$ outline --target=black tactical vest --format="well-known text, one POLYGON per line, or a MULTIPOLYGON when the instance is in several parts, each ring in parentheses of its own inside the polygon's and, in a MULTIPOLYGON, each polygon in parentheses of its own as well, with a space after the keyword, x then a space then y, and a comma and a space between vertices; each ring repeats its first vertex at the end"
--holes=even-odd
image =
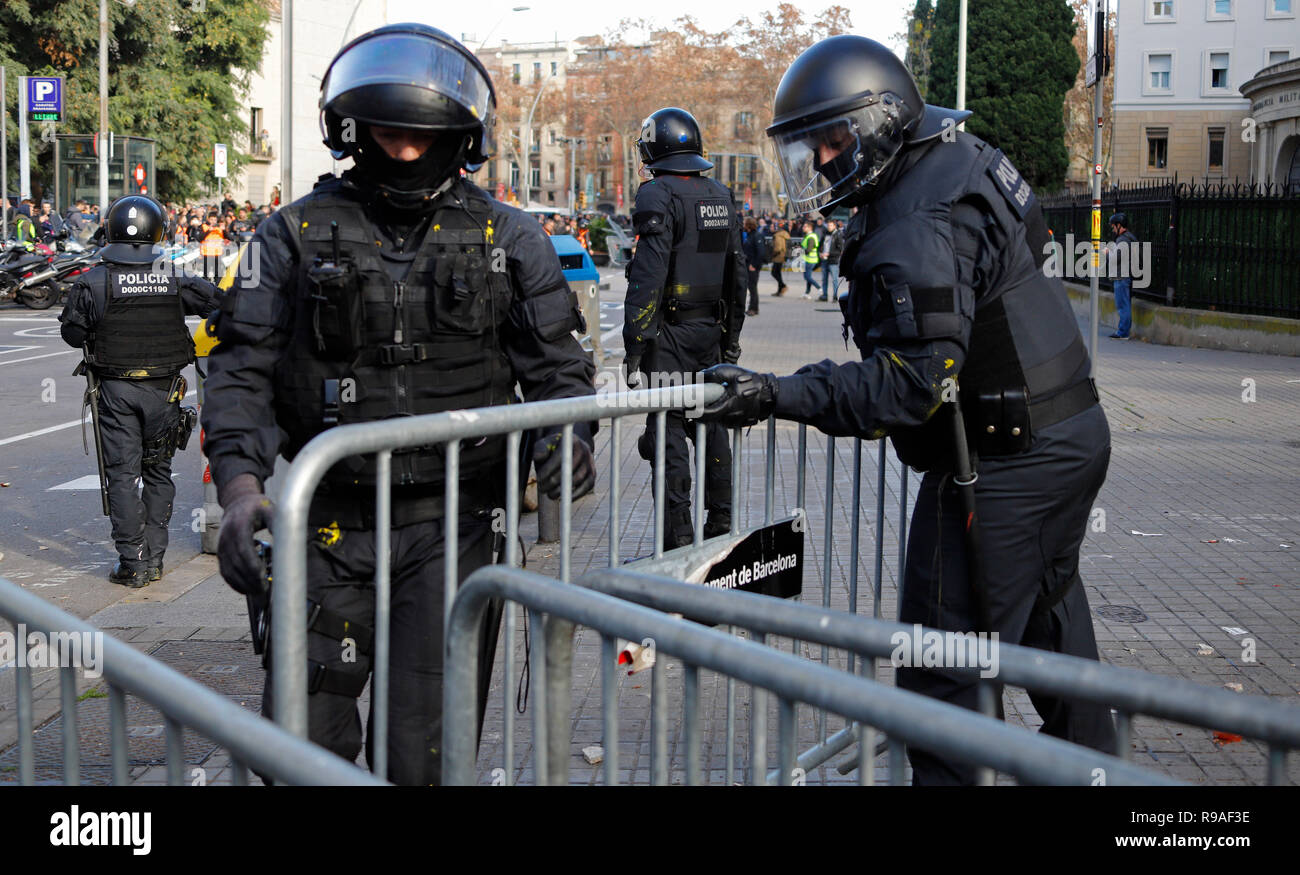
POLYGON ((101 377, 129 379, 148 379, 175 375, 195 359, 193 341, 186 327, 180 289, 175 276, 151 272, 150 265, 131 266, 107 264, 95 269, 86 284, 99 284, 105 295, 105 309, 90 341, 88 362, 101 377))
POLYGON ((716 306, 723 296, 725 273, 729 255, 727 247, 734 214, 730 192, 717 181, 698 176, 684 176, 661 175, 655 181, 665 186, 676 204, 682 221, 675 230, 668 276, 665 285, 664 307, 671 309, 677 307, 693 316, 716 306))
MULTIPOLYGON (((977 422, 977 400, 1003 393, 1023 392, 1029 404, 1049 399, 1088 380, 1089 358, 1061 279, 1044 275, 1049 237, 1041 209, 1029 185, 1000 150, 964 133, 955 142, 935 144, 886 192, 854 220, 859 231, 865 218, 867 234, 922 211, 945 213, 955 202, 975 195, 1006 234, 1006 251, 997 258, 1002 271, 1000 281, 975 302, 970 345, 958 380, 968 433, 977 422)), ((865 356, 871 354, 872 321, 894 320, 893 331, 922 337, 944 337, 947 320, 957 320, 961 302, 953 300, 954 291, 923 287, 924 265, 917 270, 919 285, 899 296, 873 282, 876 263, 910 256, 881 252, 876 261, 858 259, 853 265, 847 312, 851 326, 865 356), (907 298, 906 313, 892 303, 899 297, 907 298)), ((900 460, 921 470, 944 464, 952 445, 950 411, 947 405, 923 426, 896 430, 890 434, 900 460)), ((848 242, 843 266, 859 247, 848 242)))
MULTIPOLYGON (((498 340, 513 298, 504 264, 495 264, 491 207, 485 200, 462 194, 464 209, 451 202, 432 217, 405 279, 395 283, 378 253, 389 245, 354 198, 347 196, 339 179, 321 181, 309 196, 285 209, 285 218, 300 240, 293 338, 276 374, 276 419, 289 436, 284 455, 290 459, 313 437, 330 426, 509 403, 514 400, 512 371, 498 340)), ((441 446, 394 452, 392 459, 393 486, 442 484, 445 455, 441 446)), ((460 458, 462 482, 499 466, 504 457, 505 437, 462 440, 460 458)), ((333 487, 374 486, 375 458, 352 457, 337 464, 325 478, 333 487)))

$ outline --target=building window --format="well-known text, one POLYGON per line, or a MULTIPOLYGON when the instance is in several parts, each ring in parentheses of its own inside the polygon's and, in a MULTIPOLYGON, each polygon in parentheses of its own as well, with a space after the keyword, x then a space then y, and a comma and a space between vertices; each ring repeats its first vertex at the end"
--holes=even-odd
POLYGON ((547 134, 547 141, 548 145, 552 146, 556 145, 556 139, 557 135, 554 129, 548 129, 547 134))
POLYGON ((1267 55, 1267 61, 1266 66, 1269 66, 1287 61, 1290 57, 1290 50, 1283 49, 1281 50, 1268 50, 1267 55))
POLYGON ((1224 171, 1225 141, 1225 128, 1208 128, 1207 137, 1207 175, 1223 175, 1224 171))
POLYGON ((546 193, 547 198, 547 202, 552 204, 555 203, 555 192, 552 190, 548 190, 546 193))
POLYGON ((1294 0, 1267 0, 1268 4, 1267 9, 1267 17, 1294 17, 1294 0))
POLYGON ((530 168, 530 187, 535 188, 540 188, 541 184, 541 171, 540 164, 533 164, 530 168))
POLYGON ((541 72, 542 66, 541 62, 534 62, 533 67, 533 81, 536 82, 541 79, 541 72))
POLYGON ((1172 54, 1151 54, 1147 56, 1148 72, 1148 91, 1161 92, 1169 92, 1171 88, 1172 54))
POLYGON ((1167 169, 1168 157, 1168 128, 1151 128, 1146 130, 1147 150, 1147 171, 1162 171, 1167 169))
POLYGON ((512 79, 515 84, 519 84, 521 76, 521 69, 520 64, 516 63, 512 65, 512 79))
POLYGON ((1148 21, 1170 21, 1174 20, 1174 4, 1173 0, 1148 0, 1148 21))
POLYGON ((554 162, 548 162, 547 181, 551 183, 555 182, 556 174, 556 166, 554 162))
POLYGON ((554 76, 558 75, 558 62, 552 61, 550 64, 550 75, 554 76))
POLYGON ((1209 88, 1217 90, 1227 90, 1229 74, 1229 54, 1225 52, 1210 52, 1209 57, 1209 88))
POLYGON ((745 111, 736 113, 734 127, 734 138, 743 141, 748 141, 752 139, 754 131, 754 113, 745 111))
POLYGON ((518 163, 512 161, 510 168, 510 189, 517 189, 519 185, 520 175, 520 169, 518 163))
POLYGON ((1207 18, 1214 20, 1219 19, 1230 19, 1232 16, 1232 0, 1208 0, 1209 6, 1207 18))

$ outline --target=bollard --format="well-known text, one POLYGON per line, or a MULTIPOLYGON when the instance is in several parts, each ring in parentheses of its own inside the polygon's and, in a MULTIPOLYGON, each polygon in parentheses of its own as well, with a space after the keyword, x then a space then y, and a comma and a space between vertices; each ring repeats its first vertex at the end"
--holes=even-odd
POLYGON ((560 500, 552 499, 538 490, 537 500, 538 508, 538 534, 537 543, 555 543, 560 541, 560 500))

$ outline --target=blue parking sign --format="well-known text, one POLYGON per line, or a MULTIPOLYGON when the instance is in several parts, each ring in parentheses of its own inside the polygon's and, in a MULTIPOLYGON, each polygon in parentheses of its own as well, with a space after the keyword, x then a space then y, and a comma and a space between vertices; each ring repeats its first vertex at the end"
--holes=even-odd
POLYGON ((63 77, 27 77, 27 98, 29 117, 32 121, 61 121, 63 77))

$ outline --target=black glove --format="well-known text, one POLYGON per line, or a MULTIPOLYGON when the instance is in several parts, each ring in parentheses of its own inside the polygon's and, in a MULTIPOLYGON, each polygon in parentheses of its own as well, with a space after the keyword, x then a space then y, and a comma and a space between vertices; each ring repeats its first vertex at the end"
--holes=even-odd
POLYGON ((717 422, 728 427, 748 427, 770 417, 776 406, 777 386, 776 376, 769 374, 761 374, 730 364, 717 364, 702 372, 706 383, 721 384, 726 392, 721 398, 705 407, 701 415, 705 422, 717 422))
POLYGON ((627 385, 631 389, 636 389, 641 385, 642 379, 642 375, 640 369, 641 356, 634 354, 625 357, 624 366, 627 385))
MULTIPOLYGON (((556 431, 536 443, 533 453, 533 460, 536 467, 538 490, 554 500, 560 499, 562 484, 562 432, 556 431)), ((595 464, 591 446, 581 437, 574 435, 572 442, 572 497, 576 499, 590 492, 594 487, 596 476, 595 464)))
POLYGON ((729 364, 736 364, 740 357, 742 351, 738 344, 734 344, 729 346, 723 351, 722 356, 723 362, 729 364))
POLYGON ((218 547, 219 570, 228 585, 238 592, 255 597, 263 596, 267 587, 265 570, 254 539, 255 532, 271 526, 274 513, 274 505, 262 492, 260 484, 252 474, 241 474, 220 489, 219 498, 223 511, 218 547))

